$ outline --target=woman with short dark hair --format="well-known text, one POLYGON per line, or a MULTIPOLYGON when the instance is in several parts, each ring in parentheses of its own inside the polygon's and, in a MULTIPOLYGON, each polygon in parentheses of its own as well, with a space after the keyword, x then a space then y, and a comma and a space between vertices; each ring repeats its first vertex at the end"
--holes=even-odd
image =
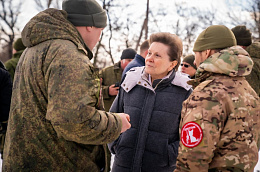
POLYGON ((145 67, 137 67, 130 70, 126 75, 126 77, 121 86, 118 94, 110 109, 111 112, 123 112, 130 115, 131 128, 121 134, 117 140, 109 144, 109 148, 115 156, 112 172, 137 172, 141 171, 158 172, 172 172, 175 168, 179 142, 179 123, 182 106, 182 102, 189 96, 192 90, 190 86, 185 83, 189 80, 188 76, 177 71, 182 53, 182 42, 180 38, 174 34, 162 32, 151 35, 149 40, 150 46, 145 61, 145 67))

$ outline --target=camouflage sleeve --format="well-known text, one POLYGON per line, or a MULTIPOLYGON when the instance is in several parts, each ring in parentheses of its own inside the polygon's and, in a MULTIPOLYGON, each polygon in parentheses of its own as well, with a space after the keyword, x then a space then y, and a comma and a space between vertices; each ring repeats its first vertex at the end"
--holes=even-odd
POLYGON ((219 140, 221 131, 222 131, 224 123, 226 117, 224 113, 223 103, 213 97, 210 92, 193 92, 189 98, 183 103, 182 116, 180 123, 180 135, 181 139, 179 149, 179 155, 178 153, 176 168, 175 172, 186 171, 197 171, 204 172, 208 171, 209 165, 214 155, 214 150, 216 149, 216 145, 219 140))
POLYGON ((104 86, 104 81, 105 77, 104 74, 104 70, 101 70, 99 73, 100 78, 102 78, 102 92, 104 100, 105 99, 107 99, 111 98, 109 95, 109 86, 105 85, 104 86))
POLYGON ((111 98, 109 94, 109 86, 104 86, 103 84, 102 88, 103 98, 106 99, 110 99, 111 98))
POLYGON ((77 50, 74 45, 64 46, 59 48, 58 52, 54 50, 50 50, 46 58, 56 56, 52 60, 49 66, 46 67, 45 81, 48 89, 48 102, 46 118, 50 120, 58 136, 70 141, 85 144, 106 144, 116 139, 120 134, 122 125, 121 118, 117 114, 105 112, 106 111, 97 110, 98 96, 99 98, 100 81, 98 78, 98 74, 94 74, 92 65, 86 55, 77 50))
POLYGON ((14 78, 15 68, 12 64, 10 60, 6 62, 5 65, 6 69, 9 73, 13 81, 14 78))

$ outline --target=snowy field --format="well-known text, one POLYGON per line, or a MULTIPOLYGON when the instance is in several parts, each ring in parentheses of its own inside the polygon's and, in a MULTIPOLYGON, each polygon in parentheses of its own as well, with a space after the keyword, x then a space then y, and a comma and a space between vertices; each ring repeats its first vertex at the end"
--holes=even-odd
MULTIPOLYGON (((260 157, 260 151, 258 154, 259 159, 258 157, 258 162, 254 170, 254 172, 260 172, 260 159, 259 161, 260 157)), ((0 162, 0 172, 2 172, 2 159, 0 162)), ((111 161, 111 166, 112 168, 112 164, 113 162, 114 156, 112 156, 111 161)), ((1 155, 0 154, 0 156, 1 156, 1 155)))

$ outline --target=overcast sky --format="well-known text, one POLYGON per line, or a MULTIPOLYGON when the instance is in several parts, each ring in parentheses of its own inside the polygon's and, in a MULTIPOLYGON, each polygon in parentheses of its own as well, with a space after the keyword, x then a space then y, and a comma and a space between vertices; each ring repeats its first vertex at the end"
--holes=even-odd
MULTIPOLYGON (((35 6, 35 4, 34 0, 24 0, 24 2, 22 5, 20 18, 19 25, 21 26, 21 30, 29 20, 35 15, 39 12, 34 6, 35 6)), ((223 11, 224 10, 226 10, 226 6, 225 1, 227 0, 183 0, 185 1, 191 6, 195 6, 202 9, 205 8, 209 8, 213 5, 214 7, 218 8, 223 11)), ((123 13, 133 13, 133 18, 135 14, 139 16, 140 16, 140 12, 144 12, 146 9, 146 0, 137 0, 125 1, 123 0, 119 2, 123 5, 126 1, 128 3, 135 4, 131 6, 123 13)), ((150 10, 157 9, 155 8, 163 6, 167 9, 174 9, 174 5, 173 0, 150 0, 150 10)))

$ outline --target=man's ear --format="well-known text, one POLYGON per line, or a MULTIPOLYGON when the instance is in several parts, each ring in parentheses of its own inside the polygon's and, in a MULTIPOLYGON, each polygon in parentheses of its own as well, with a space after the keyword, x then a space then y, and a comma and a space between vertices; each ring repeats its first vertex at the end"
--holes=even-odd
POLYGON ((89 32, 91 32, 93 28, 92 26, 86 26, 86 30, 89 32))
POLYGON ((214 50, 208 49, 206 51, 206 58, 210 57, 211 55, 215 53, 214 50))
POLYGON ((145 54, 145 55, 144 59, 146 57, 148 53, 148 49, 147 49, 144 54, 145 54))

